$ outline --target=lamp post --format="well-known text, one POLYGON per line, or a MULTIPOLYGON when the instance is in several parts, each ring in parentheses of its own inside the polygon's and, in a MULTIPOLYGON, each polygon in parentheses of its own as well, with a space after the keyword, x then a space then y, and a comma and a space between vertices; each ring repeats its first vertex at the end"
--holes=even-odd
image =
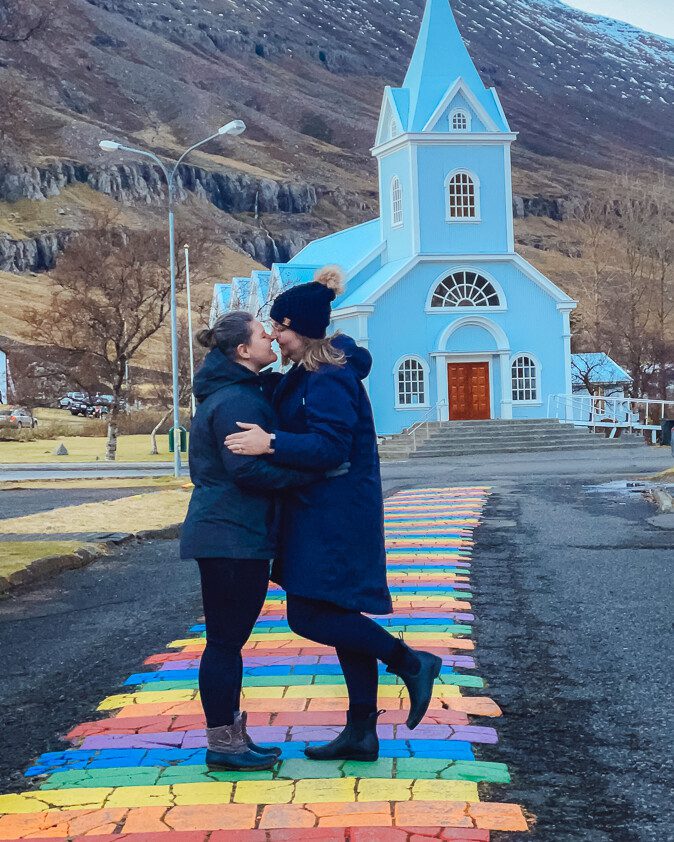
POLYGON ((189 354, 190 390, 191 414, 193 418, 196 410, 196 404, 193 390, 194 372, 194 356, 193 335, 191 305, 191 290, 190 279, 189 256, 189 245, 184 245, 185 265, 186 292, 188 316, 188 332, 189 354))
POLYGON ((168 198, 169 247, 170 271, 171 337, 172 365, 173 419, 174 461, 174 476, 179 477, 181 468, 180 444, 179 428, 180 424, 179 413, 178 350, 177 327, 176 274, 174 219, 175 177, 180 165, 191 152, 219 136, 226 135, 238 136, 247 128, 242 120, 233 120, 222 126, 215 133, 193 145, 184 151, 172 167, 166 167, 156 154, 148 151, 126 146, 115 141, 101 140, 98 146, 105 151, 123 151, 149 158, 159 166, 167 182, 168 198))

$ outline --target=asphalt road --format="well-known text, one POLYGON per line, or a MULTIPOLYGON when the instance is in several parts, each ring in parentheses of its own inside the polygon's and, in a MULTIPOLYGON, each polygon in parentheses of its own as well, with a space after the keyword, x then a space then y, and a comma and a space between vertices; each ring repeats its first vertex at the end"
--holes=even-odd
POLYGON ((0 489, 0 519, 12 518, 42 512, 51 511, 55 508, 116 499, 153 491, 153 489, 136 488, 104 489, 69 488, 49 489, 7 489, 0 489))
MULTIPOLYGON (((521 803, 538 819, 533 834, 495 835, 494 841, 571 842, 664 842, 674 824, 671 796, 674 767, 672 610, 674 534, 647 525, 652 506, 639 494, 590 494, 585 486, 666 468, 672 460, 664 451, 644 450, 458 459, 385 464, 384 486, 388 493, 403 487, 476 483, 493 485, 487 520, 480 529, 474 570, 477 653, 481 673, 489 683, 488 693, 502 705, 505 716, 497 722, 500 745, 482 750, 482 757, 509 763, 514 783, 493 793, 495 798, 521 803)), ((0 790, 25 789, 21 772, 37 754, 64 746, 57 738, 75 724, 95 717, 95 706, 148 656, 182 633, 199 613, 198 579, 193 564, 178 561, 176 543, 163 541, 128 547, 81 570, 71 571, 0 602, 0 715, 5 726, 0 732, 0 790)))

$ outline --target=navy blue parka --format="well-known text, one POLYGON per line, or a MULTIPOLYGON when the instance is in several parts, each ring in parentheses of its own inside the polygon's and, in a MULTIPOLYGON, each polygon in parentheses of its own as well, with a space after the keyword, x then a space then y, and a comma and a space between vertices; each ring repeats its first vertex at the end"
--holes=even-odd
POLYGON ((276 550, 277 504, 275 494, 282 490, 314 481, 316 474, 274 465, 263 457, 251 457, 233 453, 223 444, 227 435, 239 431, 236 421, 254 423, 271 430, 278 422, 270 402, 263 390, 263 379, 245 367, 231 360, 216 348, 209 352, 194 379, 194 391, 198 406, 191 427, 189 454, 190 474, 195 486, 181 533, 181 558, 214 558, 272 559, 276 550))
POLYGON ((291 594, 330 602, 349 609, 378 614, 391 613, 392 607, 387 583, 382 491, 376 435, 370 402, 362 382, 371 369, 371 355, 347 336, 337 335, 332 343, 347 355, 345 366, 323 365, 317 372, 309 372, 300 365, 294 366, 282 379, 274 392, 273 403, 279 418, 273 456, 269 457, 275 465, 308 466, 317 471, 331 471, 346 462, 351 463, 348 473, 285 492, 283 497, 279 547, 272 577, 291 594))

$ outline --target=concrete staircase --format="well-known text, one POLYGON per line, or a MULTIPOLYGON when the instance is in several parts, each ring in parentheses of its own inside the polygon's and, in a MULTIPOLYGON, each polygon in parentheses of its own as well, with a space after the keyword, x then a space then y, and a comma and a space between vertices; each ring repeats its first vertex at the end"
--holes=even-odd
POLYGON ((558 451, 595 448, 636 446, 643 445, 643 438, 636 436, 608 439, 582 428, 577 428, 554 419, 461 421, 436 422, 416 431, 416 450, 411 435, 405 432, 380 442, 380 455, 383 460, 397 460, 411 458, 449 457, 495 453, 522 453, 536 451, 558 451))

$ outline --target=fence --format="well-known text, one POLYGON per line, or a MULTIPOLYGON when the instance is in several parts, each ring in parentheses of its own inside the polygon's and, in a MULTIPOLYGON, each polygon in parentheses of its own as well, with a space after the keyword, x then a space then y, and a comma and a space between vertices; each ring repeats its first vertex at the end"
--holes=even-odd
POLYGON ((674 401, 629 398, 583 395, 555 394, 548 397, 548 418, 555 418, 565 423, 592 428, 608 430, 610 439, 616 437, 621 431, 650 433, 651 441, 655 444, 657 435, 661 428, 661 421, 666 418, 674 419, 674 401))

